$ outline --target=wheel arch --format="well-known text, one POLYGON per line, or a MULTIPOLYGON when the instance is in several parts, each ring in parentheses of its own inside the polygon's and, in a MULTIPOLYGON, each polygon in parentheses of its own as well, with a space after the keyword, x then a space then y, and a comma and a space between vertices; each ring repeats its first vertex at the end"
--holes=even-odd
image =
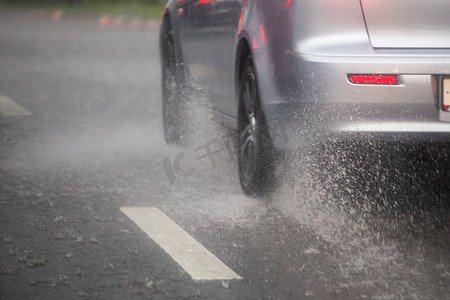
POLYGON ((246 61, 248 57, 252 55, 252 53, 249 42, 248 41, 245 37, 241 37, 238 43, 236 54, 235 64, 234 69, 234 88, 235 96, 237 107, 239 107, 239 92, 242 73, 243 68, 246 61))
POLYGON ((274 76, 273 59, 271 58, 270 47, 262 49, 253 49, 248 38, 243 34, 237 44, 234 71, 234 87, 236 106, 239 109, 239 93, 242 71, 246 60, 250 55, 252 58, 256 77, 258 81, 258 89, 260 100, 260 104, 268 121, 270 121, 271 117, 266 109, 268 105, 279 102, 281 98, 275 81, 274 80, 274 76))

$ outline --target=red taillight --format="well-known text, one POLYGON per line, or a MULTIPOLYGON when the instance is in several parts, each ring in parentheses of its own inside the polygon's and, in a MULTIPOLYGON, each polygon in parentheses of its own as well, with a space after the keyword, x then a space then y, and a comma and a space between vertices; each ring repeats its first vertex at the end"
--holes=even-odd
POLYGON ((351 83, 356 84, 367 84, 386 85, 396 85, 397 83, 397 79, 395 75, 363 75, 358 74, 354 75, 348 75, 348 77, 351 83))
POLYGON ((450 107, 450 106, 446 105, 445 107, 444 105, 444 111, 449 111, 450 107))

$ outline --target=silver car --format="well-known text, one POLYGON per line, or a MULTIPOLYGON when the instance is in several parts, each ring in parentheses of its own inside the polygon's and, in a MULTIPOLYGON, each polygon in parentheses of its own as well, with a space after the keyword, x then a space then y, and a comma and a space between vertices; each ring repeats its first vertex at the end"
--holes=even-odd
POLYGON ((216 120, 238 131, 239 174, 243 191, 250 195, 265 192, 270 185, 274 167, 273 160, 275 151, 298 147, 308 136, 348 140, 363 139, 438 141, 450 141, 450 1, 445 0, 194 0, 169 0, 162 18, 160 40, 162 69, 163 117, 166 141, 170 143, 179 142, 185 137, 183 121, 184 91, 192 86, 199 87, 208 94, 216 120))

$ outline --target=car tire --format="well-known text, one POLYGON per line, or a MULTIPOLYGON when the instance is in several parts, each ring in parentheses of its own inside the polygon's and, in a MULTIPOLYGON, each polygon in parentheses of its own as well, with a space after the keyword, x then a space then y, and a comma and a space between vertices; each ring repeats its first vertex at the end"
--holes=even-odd
POLYGON ((270 137, 265 116, 261 106, 259 95, 257 78, 251 56, 244 63, 240 79, 239 92, 238 131, 238 166, 240 182, 243 192, 249 196, 265 196, 273 189, 275 181, 274 178, 274 153, 272 141, 270 137))
POLYGON ((165 21, 162 25, 160 38, 161 50, 162 87, 162 115, 164 132, 164 136, 167 144, 179 144, 184 142, 186 135, 186 127, 184 123, 186 119, 185 106, 183 99, 184 81, 182 70, 182 64, 177 58, 173 34, 170 28, 169 22, 165 21))

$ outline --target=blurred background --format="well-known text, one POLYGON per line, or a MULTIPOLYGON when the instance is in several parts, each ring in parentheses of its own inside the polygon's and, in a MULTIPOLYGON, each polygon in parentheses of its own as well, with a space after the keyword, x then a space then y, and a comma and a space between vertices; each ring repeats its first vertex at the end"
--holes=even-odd
POLYGON ((83 0, 0 0, 0 5, 7 6, 13 6, 19 8, 37 8, 47 10, 53 10, 57 9, 66 12, 81 13, 104 14, 108 14, 130 16, 136 16, 144 18, 158 18, 161 16, 162 10, 166 2, 165 0, 83 0))

